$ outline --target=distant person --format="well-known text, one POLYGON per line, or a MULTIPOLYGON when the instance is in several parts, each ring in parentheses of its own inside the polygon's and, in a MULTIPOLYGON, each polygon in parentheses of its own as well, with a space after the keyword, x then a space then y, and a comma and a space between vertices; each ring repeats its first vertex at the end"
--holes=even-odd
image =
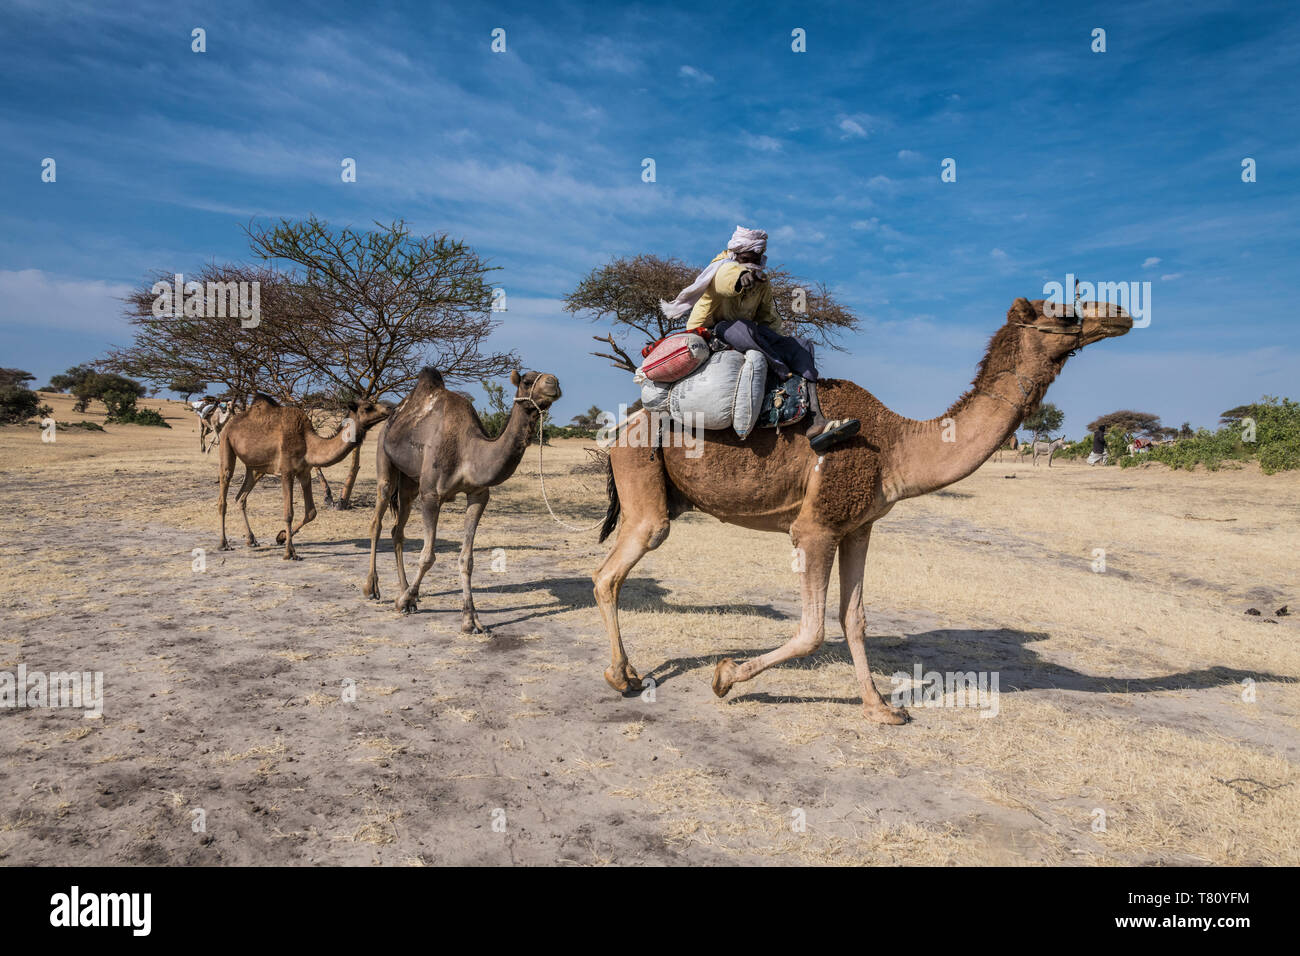
POLYGON ((1087 459, 1088 465, 1106 464, 1108 460, 1108 451, 1105 440, 1105 434, 1107 430, 1107 426, 1103 426, 1094 431, 1092 450, 1087 459))

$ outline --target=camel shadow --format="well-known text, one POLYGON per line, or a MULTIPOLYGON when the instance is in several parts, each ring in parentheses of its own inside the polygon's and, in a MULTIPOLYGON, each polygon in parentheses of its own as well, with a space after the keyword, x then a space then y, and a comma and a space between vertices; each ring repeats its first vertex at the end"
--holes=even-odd
MULTIPOLYGON (((595 608, 591 579, 585 576, 490 584, 491 574, 475 570, 473 591, 477 599, 485 595, 504 595, 538 597, 537 603, 523 603, 506 607, 480 608, 480 614, 492 620, 484 622, 493 630, 576 610, 595 608), (551 601, 540 599, 542 593, 550 593, 551 601)), ((667 601, 670 591, 652 580, 641 579, 625 583, 620 602, 621 610, 702 614, 727 614, 781 620, 787 619, 789 614, 769 605, 743 604, 716 604, 694 605, 667 601)), ((460 613, 460 588, 424 592, 421 597, 421 606, 415 613, 460 613)))
MULTIPOLYGON (((868 637, 867 651, 874 673, 904 674, 913 679, 918 664, 922 674, 958 672, 997 673, 1000 694, 1036 690, 1065 690, 1109 694, 1201 689, 1239 684, 1248 678, 1258 683, 1298 683, 1300 678, 1217 666, 1179 672, 1155 677, 1132 677, 1089 674, 1045 660, 1029 645, 1048 638, 1047 633, 1005 629, 941 629, 900 636, 868 637)), ((647 673, 659 686, 689 670, 711 666, 721 657, 751 658, 767 652, 745 648, 669 659, 647 673)), ((754 690, 731 699, 779 703, 815 703, 858 704, 858 698, 780 694, 754 690)), ((832 662, 849 667, 853 666, 847 643, 841 638, 809 658, 788 662, 772 670, 832 662)))

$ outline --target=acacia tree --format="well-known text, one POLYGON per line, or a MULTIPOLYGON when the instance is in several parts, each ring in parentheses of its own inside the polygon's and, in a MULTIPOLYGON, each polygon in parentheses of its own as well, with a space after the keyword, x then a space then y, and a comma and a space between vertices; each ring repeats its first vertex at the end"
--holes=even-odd
MULTIPOLYGON (((628 350, 639 352, 642 342, 653 342, 686 325, 686 317, 671 321, 660 312, 659 300, 672 300, 701 271, 679 259, 641 255, 629 258, 619 258, 593 270, 564 299, 566 312, 583 314, 593 322, 611 320, 613 332, 592 337, 610 350, 590 353, 608 360, 616 367, 634 372, 640 363, 628 350)), ((856 331, 860 321, 854 313, 837 302, 824 283, 800 279, 781 267, 765 270, 772 289, 774 307, 783 320, 787 334, 798 334, 838 350, 835 338, 846 331, 856 331)))
POLYGON ((1032 433, 1034 441, 1038 441, 1042 435, 1056 432, 1062 428, 1064 420, 1064 413, 1054 403, 1041 403, 1025 416, 1020 427, 1032 433))
POLYGON ((1126 436, 1142 436, 1150 438, 1163 438, 1168 430, 1163 427, 1158 415, 1125 409, 1103 415, 1088 425, 1088 431, 1094 432, 1101 428, 1114 429, 1126 436))
POLYGON ((217 317, 177 314, 156 315, 153 307, 158 296, 152 291, 156 281, 172 281, 171 272, 158 271, 125 297, 128 319, 136 329, 131 346, 113 350, 95 366, 168 388, 176 384, 208 383, 240 403, 255 391, 261 391, 288 402, 313 386, 314 367, 302 355, 282 349, 275 330, 298 321, 307 310, 291 277, 266 267, 234 264, 208 265, 191 278, 201 283, 258 282, 261 320, 255 326, 245 327, 238 316, 217 317))
MULTIPOLYGON (((402 220, 370 230, 336 229, 313 217, 305 221, 281 220, 273 225, 247 227, 252 252, 264 260, 287 263, 292 269, 296 310, 292 321, 264 323, 278 353, 299 358, 319 388, 348 392, 359 400, 376 400, 388 393, 401 393, 414 383, 423 365, 435 365, 447 381, 476 380, 505 373, 519 364, 515 354, 486 351, 486 340, 498 323, 492 316, 493 291, 486 277, 492 269, 471 247, 446 235, 414 236, 402 220)), ((360 445, 354 452, 338 507, 348 507, 360 464, 360 445)))

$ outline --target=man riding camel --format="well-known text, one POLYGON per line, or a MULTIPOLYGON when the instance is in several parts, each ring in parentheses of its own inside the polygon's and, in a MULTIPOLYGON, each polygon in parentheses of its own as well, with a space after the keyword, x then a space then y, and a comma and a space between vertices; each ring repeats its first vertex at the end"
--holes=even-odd
POLYGON ((660 301, 661 311, 670 320, 689 315, 686 330, 706 328, 731 347, 740 351, 757 350, 766 356, 770 373, 782 382, 797 374, 806 381, 812 418, 806 433, 814 450, 820 454, 835 443, 856 434, 861 424, 855 419, 827 420, 821 412, 816 385, 819 377, 814 363, 814 344, 806 338, 784 335, 783 323, 774 306, 771 286, 765 273, 767 232, 737 226, 726 248, 671 302, 660 301))

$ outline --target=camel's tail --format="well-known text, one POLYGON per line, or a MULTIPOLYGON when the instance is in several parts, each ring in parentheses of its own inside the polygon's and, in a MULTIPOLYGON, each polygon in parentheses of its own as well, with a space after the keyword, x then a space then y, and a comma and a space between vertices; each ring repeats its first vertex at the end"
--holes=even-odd
POLYGON ((606 463, 607 477, 607 488, 608 506, 607 513, 598 538, 598 542, 602 542, 612 533, 616 526, 621 512, 621 505, 612 465, 612 459, 607 459, 606 463))

